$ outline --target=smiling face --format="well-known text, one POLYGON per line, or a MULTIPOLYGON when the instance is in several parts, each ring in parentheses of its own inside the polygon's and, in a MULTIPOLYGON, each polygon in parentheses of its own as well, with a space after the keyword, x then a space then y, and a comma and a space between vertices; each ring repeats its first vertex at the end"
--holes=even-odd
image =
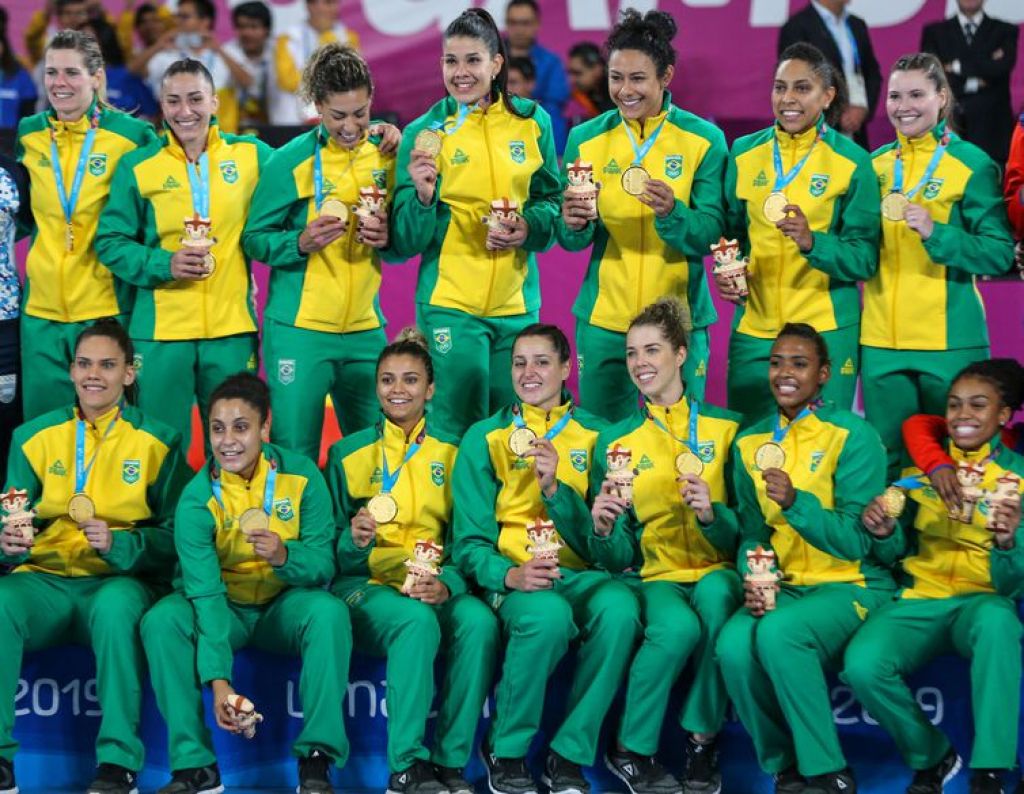
POLYGON ((906 71, 895 71, 890 75, 886 100, 886 113, 894 129, 908 138, 917 138, 930 132, 938 123, 942 111, 949 99, 945 91, 939 91, 923 70, 908 70, 906 71))
POLYGON ((217 112, 218 100, 212 87, 202 74, 178 73, 164 79, 161 85, 161 109, 166 122, 183 147, 187 148, 206 141, 209 131, 212 116, 217 112))
POLYGON ((414 427, 424 415, 426 404, 433 396, 435 387, 429 380, 423 361, 415 356, 406 354, 389 355, 378 364, 376 380, 377 396, 381 407, 388 419, 408 432, 414 427))
POLYGON ((570 363, 559 359, 558 353, 551 340, 544 336, 524 336, 517 340, 513 350, 511 375, 515 392, 521 401, 526 404, 548 410, 561 404, 561 394, 564 382, 569 378, 570 363))
POLYGON ((323 102, 317 102, 316 107, 330 136, 337 144, 346 149, 353 149, 363 139, 370 124, 370 110, 371 98, 367 88, 363 87, 349 91, 330 93, 323 102))
POLYGON ((86 418, 93 419, 103 414, 122 400, 125 388, 135 381, 135 370, 127 360, 125 353, 115 339, 105 336, 89 336, 82 340, 77 349, 70 370, 79 405, 86 418))
POLYGON ((503 61, 501 54, 490 55, 483 39, 461 36, 454 36, 445 40, 442 61, 443 78, 448 94, 462 104, 472 104, 489 95, 492 83, 500 71, 503 61))
POLYGON ((776 401, 783 413, 792 419, 814 398, 830 376, 830 364, 822 362, 813 341, 798 336, 780 336, 773 344, 769 360, 769 377, 771 390, 776 401))
POLYGON ((83 55, 74 49, 51 49, 46 52, 44 67, 44 87, 49 101, 59 119, 66 121, 74 121, 82 117, 92 103, 101 84, 102 68, 94 76, 88 73, 83 55))
POLYGON ((269 419, 261 423, 258 409, 247 401, 237 398, 217 400, 210 408, 209 423, 209 439, 217 464, 225 471, 251 479, 259 460, 263 443, 269 441, 269 419))
POLYGON ((672 65, 668 66, 664 75, 659 78, 655 64, 649 55, 638 50, 625 49, 613 51, 610 55, 608 66, 609 94, 624 118, 632 120, 641 120, 658 115, 661 112, 665 89, 671 81, 674 71, 672 65))
POLYGON ((947 400, 946 419, 948 432, 955 445, 966 451, 976 451, 1000 432, 1001 425, 1009 421, 1011 413, 1010 408, 1004 405, 996 387, 987 379, 974 376, 966 376, 959 379, 952 385, 947 400))
POLYGON ((657 325, 638 325, 629 329, 626 338, 626 363, 631 379, 643 396, 656 405, 671 405, 678 401, 684 392, 680 369, 686 358, 686 348, 675 349, 657 325))
POLYGON ((798 134, 812 127, 819 117, 835 98, 836 91, 834 87, 826 88, 820 76, 815 73, 810 64, 802 60, 790 59, 779 64, 774 79, 772 97, 773 112, 780 127, 789 134, 798 134))

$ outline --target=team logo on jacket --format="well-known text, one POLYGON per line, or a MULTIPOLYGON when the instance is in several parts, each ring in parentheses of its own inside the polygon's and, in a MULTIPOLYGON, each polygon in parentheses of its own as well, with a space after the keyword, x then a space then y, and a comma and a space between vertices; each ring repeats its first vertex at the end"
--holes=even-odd
POLYGON ((452 349, 452 337, 450 327, 440 327, 432 330, 435 350, 441 354, 446 354, 452 349))
POLYGON ((182 186, 173 176, 168 176, 165 180, 162 186, 162 190, 171 190, 179 188, 182 186))
POLYGON ((290 521, 295 515, 291 499, 286 497, 282 499, 274 501, 273 506, 274 511, 279 520, 284 521, 290 521))
POLYGON ((697 456, 705 463, 709 463, 715 459, 715 441, 698 441, 697 456))
POLYGON ((66 476, 67 472, 65 467, 61 460, 59 459, 48 468, 48 472, 56 476, 66 476))
POLYGON ((588 463, 588 452, 584 449, 570 449, 570 460, 574 469, 582 473, 587 471, 588 463))
POLYGON ((812 196, 817 198, 823 196, 828 186, 830 179, 829 175, 815 173, 811 176, 809 184, 809 191, 812 196))
POLYGON ((768 185, 768 178, 764 170, 761 170, 758 174, 754 179, 752 183, 752 187, 764 187, 768 185))
POLYGON ((236 162, 233 160, 227 160, 220 163, 219 167, 222 177, 226 183, 231 184, 235 183, 239 176, 236 162))
POLYGON ((137 483, 139 479, 141 470, 141 461, 137 459, 125 459, 122 465, 122 480, 126 483, 130 485, 137 483))
POLYGON ((278 370, 277 375, 279 383, 283 385, 288 385, 294 382, 296 367, 296 361, 293 359, 278 359, 278 370))
POLYGON ((377 466, 371 474, 370 479, 370 484, 372 485, 379 484, 383 482, 383 473, 381 468, 377 466))
POLYGON ((379 189, 384 190, 387 186, 387 169, 373 169, 371 175, 375 186, 379 189))
POLYGON ((621 168, 617 163, 615 159, 611 159, 603 169, 603 172, 607 174, 617 174, 621 173, 621 168))
POLYGON ((933 178, 928 181, 923 192, 924 197, 929 200, 935 199, 939 194, 945 179, 937 179, 933 178))
POLYGON ((810 463, 810 472, 816 472, 820 466, 825 454, 825 450, 820 450, 812 453, 810 463))
POLYGON ((682 173, 683 159, 682 155, 667 155, 665 159, 665 175, 671 179, 677 179, 682 173))
POLYGON ((44 154, 40 156, 38 163, 39 167, 46 168, 52 167, 49 158, 44 154))
POLYGON ((451 165, 462 165, 469 162, 469 157, 461 148, 457 148, 451 159, 451 165))
POLYGON ((645 470, 652 469, 654 465, 650 458, 645 454, 644 454, 636 467, 640 470, 645 470))
POLYGON ((431 478, 435 485, 439 486, 443 486, 445 482, 445 466, 443 462, 439 461, 431 461, 431 478))
POLYGON ((90 155, 88 162, 89 173, 94 176, 99 177, 106 173, 107 165, 107 156, 104 152, 90 155))
POLYGON ((135 353, 133 357, 132 365, 135 370, 136 376, 139 375, 143 367, 143 355, 140 353, 135 353))
POLYGON ((582 353, 578 353, 577 358, 578 374, 582 375, 584 368, 584 356, 582 353))
POLYGON ((515 163, 520 164, 524 163, 526 158, 525 145, 524 141, 509 141, 509 150, 511 158, 515 163))

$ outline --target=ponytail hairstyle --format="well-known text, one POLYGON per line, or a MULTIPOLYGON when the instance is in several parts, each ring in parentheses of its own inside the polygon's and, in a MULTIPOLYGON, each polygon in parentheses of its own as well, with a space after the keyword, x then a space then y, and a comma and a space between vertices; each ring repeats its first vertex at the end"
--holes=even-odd
POLYGON ((316 104, 324 103, 330 94, 347 92, 363 88, 367 90, 369 96, 372 97, 374 88, 369 68, 363 57, 352 46, 334 42, 326 44, 315 51, 307 62, 303 70, 300 88, 300 96, 305 101, 316 104))
POLYGON ((376 367, 376 373, 379 374, 382 363, 387 359, 393 356, 407 355, 418 360, 423 364, 427 379, 428 386, 434 383, 434 367, 426 339, 420 330, 414 326, 407 326, 401 330, 394 340, 383 349, 379 355, 376 367))
POLYGON ((664 77, 669 67, 675 65, 677 53, 671 42, 679 29, 675 20, 668 12, 651 10, 642 15, 636 10, 631 8, 623 11, 620 20, 611 31, 604 45, 607 57, 617 50, 637 50, 649 56, 656 68, 656 74, 659 79, 664 77))
POLYGON ((1017 360, 1010 358, 996 358, 972 363, 966 366, 953 378, 952 385, 967 377, 974 377, 988 382, 996 389, 1004 406, 1010 409, 1011 415, 1020 409, 1024 403, 1024 367, 1017 360))
POLYGON ((636 327, 651 326, 658 328, 665 340, 669 342, 673 350, 688 349, 689 332, 692 328, 691 318, 688 311, 679 299, 673 296, 663 296, 643 309, 631 322, 627 330, 631 330, 636 327))
POLYGON ((168 79, 179 74, 196 75, 202 77, 209 87, 213 96, 216 96, 217 90, 211 72, 200 60, 187 57, 173 62, 167 68, 161 78, 160 85, 162 94, 164 85, 168 79))
POLYGON ((946 100, 939 113, 939 122, 951 120, 954 97, 944 70, 941 63, 937 57, 930 53, 919 52, 902 56, 893 64, 890 74, 899 71, 920 71, 933 85, 937 93, 944 93, 946 100))
POLYGON ((82 58, 85 69, 90 76, 99 76, 99 84, 95 92, 96 100, 99 106, 106 111, 121 112, 107 101, 107 88, 104 59, 98 40, 89 32, 68 29, 57 32, 47 45, 44 51, 44 63, 46 54, 53 50, 73 50, 79 53, 82 58))
POLYGON ((816 46, 803 42, 798 42, 787 47, 780 56, 775 67, 776 72, 783 62, 790 60, 798 60, 806 64, 820 81, 825 89, 835 88, 835 97, 825 111, 825 122, 832 127, 838 127, 842 114, 849 102, 848 88, 842 74, 825 56, 816 46))
MULTIPOLYGON (((125 329, 115 317, 105 317, 97 320, 82 330, 75 339, 73 350, 76 357, 79 348, 85 340, 95 337, 102 337, 110 339, 116 343, 124 355, 126 366, 135 367, 135 353, 133 344, 130 337, 125 329)), ((138 400, 138 385, 136 381, 124 387, 124 400, 131 405, 136 405, 138 400)))
POLYGON ((822 335, 812 326, 806 323, 791 323, 785 323, 775 340, 785 337, 793 337, 810 341, 815 347, 819 360, 819 366, 831 365, 827 343, 822 335))
POLYGON ((480 8, 469 8, 464 11, 446 27, 443 40, 458 37, 477 39, 483 43, 491 58, 497 55, 501 56, 501 66, 498 74, 492 82, 490 90, 490 98, 493 103, 500 98, 508 112, 521 119, 531 118, 535 112, 538 103, 533 102, 527 112, 520 111, 510 99, 507 92, 508 72, 508 56, 505 45, 496 23, 490 13, 480 8))

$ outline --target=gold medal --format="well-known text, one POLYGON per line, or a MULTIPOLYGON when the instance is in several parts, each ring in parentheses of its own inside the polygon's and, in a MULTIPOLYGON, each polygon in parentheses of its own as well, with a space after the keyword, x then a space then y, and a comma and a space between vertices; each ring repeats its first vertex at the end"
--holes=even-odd
POLYGON ((783 448, 777 443, 773 441, 762 444, 755 452, 754 461, 759 470, 764 471, 768 469, 781 469, 784 465, 786 461, 786 454, 783 448))
POLYGON ((686 450, 675 457, 675 467, 677 472, 680 476, 691 475, 700 476, 703 472, 704 468, 704 464, 698 456, 690 450, 686 450))
POLYGON ((70 518, 78 524, 81 524, 94 518, 96 514, 95 504, 89 496, 84 493, 76 493, 70 498, 67 508, 67 512, 70 518))
POLYGON ((636 165, 632 165, 623 172, 621 176, 621 183, 624 191, 630 195, 637 197, 643 195, 647 184, 651 178, 649 173, 642 166, 636 165))
POLYGON ((247 535, 257 531, 265 531, 269 530, 270 524, 269 516, 260 508, 249 508, 243 512, 238 521, 239 528, 243 533, 247 535))
POLYGON ((893 191, 885 195, 881 202, 881 211, 884 218, 891 221, 899 222, 904 220, 904 213, 910 202, 906 195, 901 192, 893 191))
POLYGON ((890 518, 897 518, 901 516, 905 508, 907 498, 906 494, 902 489, 893 485, 886 488, 882 495, 882 499, 886 516, 890 518))
POLYGON ((769 222, 774 224, 786 218, 786 213, 785 208, 790 203, 786 195, 780 191, 776 191, 769 194, 765 200, 763 206, 763 213, 765 217, 769 222))
POLYGON ((390 493, 381 492, 371 498, 366 505, 367 510, 378 525, 388 523, 392 521, 396 518, 399 509, 396 501, 390 493))
POLYGON ((327 199, 322 202, 319 212, 319 217, 335 217, 342 221, 342 223, 346 223, 349 216, 349 208, 345 203, 337 199, 327 199))
POLYGON ((414 149, 427 153, 432 157, 436 157, 441 153, 442 147, 442 137, 436 130, 430 129, 422 129, 416 136, 414 140, 414 149))
POLYGON ((532 448, 532 443, 537 437, 536 433, 527 427, 519 427, 512 431, 509 437, 508 442, 509 447, 514 454, 521 457, 532 448))
POLYGON ((202 278, 209 278, 213 274, 216 264, 215 256, 211 252, 207 252, 204 257, 203 264, 207 271, 206 275, 202 278))

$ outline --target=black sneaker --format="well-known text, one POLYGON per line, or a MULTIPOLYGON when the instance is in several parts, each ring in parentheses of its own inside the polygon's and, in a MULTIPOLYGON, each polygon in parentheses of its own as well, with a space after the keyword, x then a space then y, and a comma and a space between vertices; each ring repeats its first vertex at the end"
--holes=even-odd
POLYGON ((157 794, 221 794, 224 790, 217 765, 212 764, 208 766, 197 768, 189 768, 173 771, 171 783, 158 790, 157 794))
POLYGON ((538 794, 536 784, 526 766, 525 758, 500 758, 494 755, 487 746, 481 745, 480 754, 486 769, 488 787, 491 794, 538 794))
POLYGON ((298 759, 298 772, 299 784, 296 790, 298 794, 335 794, 330 781, 330 768, 333 762, 328 755, 319 750, 313 750, 307 757, 298 759))
POLYGON ((97 768, 96 777, 88 788, 86 794, 138 794, 137 781, 137 774, 132 771, 118 765, 107 763, 100 763, 97 768))
POLYGON ((542 782, 548 787, 550 794, 589 794, 590 787, 584 777, 580 766, 562 757, 554 751, 549 751, 546 759, 542 776, 542 782))
POLYGON ((847 768, 838 772, 809 777, 803 793, 807 794, 856 794, 857 786, 851 770, 847 768))
POLYGON ((718 754, 717 743, 714 739, 707 743, 699 743, 692 736, 688 738, 686 749, 687 763, 687 773, 683 782, 685 794, 719 794, 722 787, 722 779, 718 764, 718 754))
POLYGON ((970 794, 1003 794, 1003 785, 1002 787, 1003 774, 1002 770, 975 770, 972 775, 970 780, 969 789, 970 794))
POLYGON ((941 794, 943 787, 960 771, 962 764, 961 759, 953 748, 950 748, 945 755, 937 764, 930 768, 916 771, 911 785, 906 789, 906 794, 941 794))
POLYGON ((449 794, 476 794, 472 785, 464 776, 463 769, 459 768, 439 766, 435 764, 433 767, 436 778, 440 781, 449 794))
POLYGON ((14 775, 13 762, 0 757, 0 794, 19 794, 19 790, 16 784, 14 775))
POLYGON ((391 774, 388 782, 387 794, 447 794, 445 787, 436 777, 430 764, 424 760, 418 759, 409 767, 403 771, 391 774))
POLYGON ((799 773, 796 767, 794 766, 773 775, 775 794, 801 794, 805 789, 807 784, 805 780, 799 773))
POLYGON ((631 794, 681 794, 683 787, 681 783, 659 763, 654 758, 623 750, 621 751, 609 751, 605 757, 605 766, 628 787, 631 794))

